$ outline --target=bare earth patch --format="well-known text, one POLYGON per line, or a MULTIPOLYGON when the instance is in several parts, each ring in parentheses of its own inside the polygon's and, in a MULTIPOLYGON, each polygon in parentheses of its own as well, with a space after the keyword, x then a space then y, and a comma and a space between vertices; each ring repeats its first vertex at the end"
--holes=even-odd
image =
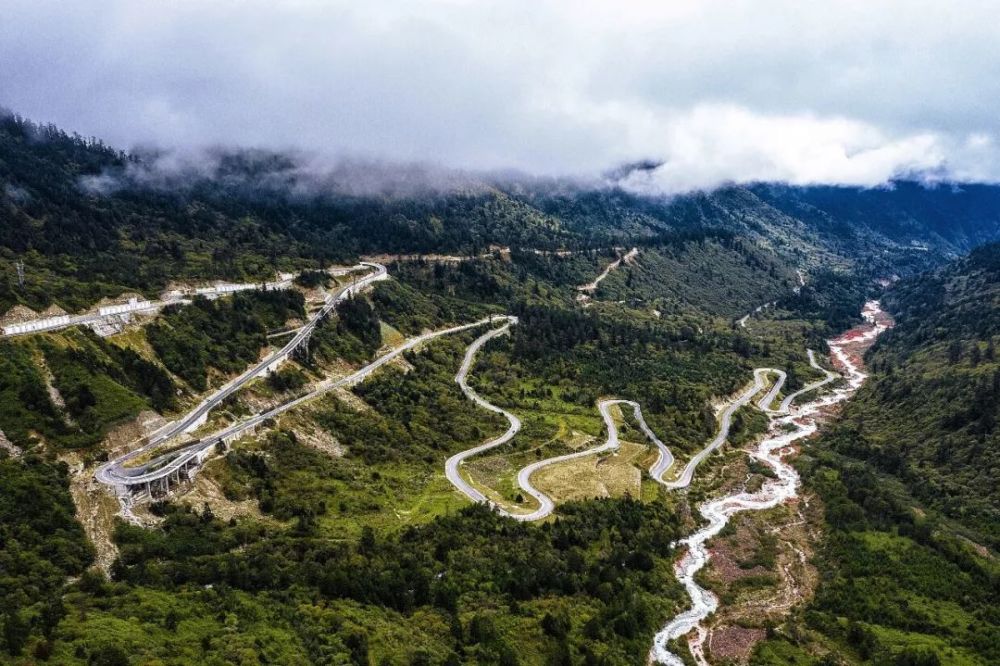
POLYGON ((342 457, 344 453, 344 447, 329 431, 317 425, 310 418, 297 418, 282 421, 282 426, 292 430, 299 442, 312 447, 333 457, 342 457))
POLYGON ((599 497, 620 496, 627 494, 639 498, 641 491, 641 471, 638 465, 646 455, 648 447, 630 442, 622 442, 619 452, 611 454, 587 456, 543 468, 533 475, 532 482, 541 491, 548 495, 558 504, 568 501, 599 497))
POLYGON ((13 457, 18 457, 22 453, 21 449, 8 440, 5 434, 0 429, 0 450, 5 450, 13 457))
POLYGON ((166 424, 167 420, 152 410, 144 410, 137 415, 135 419, 119 424, 109 431, 102 444, 103 450, 107 451, 110 457, 121 455, 136 447, 138 442, 166 424))
MULTIPOLYGON (((86 467, 82 458, 74 452, 64 452, 58 458, 70 467, 70 491, 73 498, 77 517, 83 527, 88 538, 95 548, 97 566, 107 572, 119 552, 111 539, 121 507, 118 500, 106 486, 97 482, 94 476, 96 466, 86 467)), ((133 420, 120 424, 109 432, 102 444, 102 449, 114 456, 133 448, 136 442, 166 423, 165 419, 155 412, 148 410, 142 412, 133 420)))
POLYGON ((362 399, 345 387, 340 387, 335 389, 331 392, 336 398, 358 412, 369 412, 373 409, 362 399))
POLYGON ((713 658, 717 660, 730 660, 740 663, 746 663, 756 643, 764 639, 767 633, 765 629, 745 627, 733 625, 721 627, 712 630, 708 642, 708 649, 713 658))
POLYGON ((116 498, 101 484, 94 479, 94 468, 86 468, 78 455, 71 451, 58 456, 60 460, 70 467, 70 491, 76 510, 76 517, 83 527, 87 537, 95 549, 96 566, 107 573, 118 554, 118 550, 111 540, 120 506, 116 498))
POLYGON ((212 477, 212 466, 226 464, 220 459, 210 461, 206 466, 206 469, 196 477, 194 483, 188 488, 183 497, 183 502, 200 511, 206 504, 215 516, 225 521, 235 518, 239 519, 249 517, 260 520, 264 519, 256 499, 231 500, 226 497, 221 487, 212 477))

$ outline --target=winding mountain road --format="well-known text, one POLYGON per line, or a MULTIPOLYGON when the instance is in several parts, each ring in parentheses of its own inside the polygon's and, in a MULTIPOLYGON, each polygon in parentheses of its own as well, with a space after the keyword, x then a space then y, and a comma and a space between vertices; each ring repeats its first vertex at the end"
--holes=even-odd
POLYGON ((649 470, 651 477, 671 490, 690 486, 696 468, 728 439, 734 413, 747 404, 767 386, 767 373, 777 374, 778 379, 760 403, 768 406, 780 392, 786 377, 783 371, 771 368, 760 368, 755 371, 753 385, 727 406, 720 415, 719 429, 715 437, 700 451, 690 459, 677 479, 668 481, 662 477, 673 465, 676 460, 670 450, 655 434, 645 421, 639 402, 622 399, 606 399, 599 401, 597 405, 607 431, 607 439, 600 445, 587 449, 545 459, 526 466, 518 471, 517 482, 522 491, 536 500, 540 507, 528 513, 515 512, 498 505, 462 477, 460 467, 469 458, 497 447, 512 440, 523 426, 520 419, 515 415, 485 400, 468 385, 467 378, 479 350, 490 340, 508 332, 510 324, 486 333, 471 344, 466 353, 461 367, 455 379, 466 396, 480 407, 502 415, 509 421, 509 428, 503 434, 484 443, 451 456, 445 463, 445 476, 461 492, 473 501, 490 503, 502 514, 520 521, 536 521, 548 517, 554 511, 555 503, 551 498, 532 484, 531 478, 534 473, 546 466, 618 449, 620 442, 618 428, 610 412, 611 406, 622 405, 631 407, 640 429, 658 449, 659 458, 649 470))
POLYGON ((757 407, 762 411, 767 412, 774 411, 770 407, 783 387, 787 379, 787 375, 783 370, 771 368, 759 368, 755 370, 755 375, 762 370, 767 374, 775 374, 778 378, 773 384, 770 390, 757 402, 757 407))
POLYGON ((698 666, 707 666, 703 645, 706 633, 701 622, 718 607, 718 599, 694 580, 697 572, 707 564, 710 554, 705 543, 722 530, 730 516, 741 511, 772 508, 796 495, 799 480, 796 471, 781 459, 793 443, 816 432, 820 416, 827 407, 845 400, 860 387, 866 376, 857 366, 845 349, 848 344, 872 339, 887 328, 878 322, 879 305, 874 300, 865 305, 862 317, 873 326, 868 330, 827 341, 832 354, 843 366, 847 383, 798 408, 792 407, 797 399, 837 380, 841 375, 820 366, 813 350, 807 350, 810 366, 825 374, 822 379, 811 382, 785 397, 776 409, 771 407, 788 379, 786 373, 780 369, 765 367, 755 369, 753 384, 725 407, 720 416, 719 430, 715 438, 690 460, 676 480, 667 481, 662 477, 675 464, 674 456, 649 428, 636 401, 618 399, 602 399, 597 405, 607 430, 607 440, 598 446, 536 462, 521 469, 517 475, 518 485, 538 502, 538 508, 528 513, 516 513, 495 505, 483 494, 461 478, 459 467, 466 459, 510 441, 520 429, 522 423, 516 416, 488 402, 467 385, 467 379, 477 353, 485 343, 509 330, 509 325, 481 336, 468 349, 456 379, 466 396, 482 407, 504 415, 510 423, 507 431, 499 437, 449 458, 446 464, 446 475, 457 488, 474 501, 491 503, 501 513, 520 521, 536 521, 551 515, 555 505, 552 499, 531 484, 532 475, 544 467, 578 458, 615 450, 620 446, 618 427, 611 412, 613 405, 630 406, 641 429, 659 450, 659 459, 649 470, 652 477, 669 489, 689 487, 697 466, 727 440, 736 411, 752 402, 767 386, 769 374, 776 377, 769 390, 756 402, 756 406, 771 417, 768 433, 751 456, 772 468, 776 478, 767 481, 757 493, 742 491, 703 504, 699 510, 709 523, 679 543, 688 546, 688 551, 676 567, 676 574, 692 601, 691 607, 676 616, 656 635, 650 654, 650 661, 671 666, 683 666, 684 662, 667 648, 669 643, 694 631, 696 635, 688 642, 698 666))
POLYGON ((786 372, 775 368, 756 368, 753 384, 725 407, 719 417, 719 428, 715 437, 689 460, 676 479, 666 480, 663 476, 674 466, 675 458, 669 448, 659 439, 646 422, 639 402, 622 399, 607 399, 599 401, 597 406, 607 429, 607 439, 598 446, 542 460, 526 466, 518 471, 517 482, 522 491, 536 500, 539 508, 527 513, 513 511, 494 502, 461 475, 461 466, 470 458, 500 446, 512 440, 522 428, 521 420, 515 415, 487 401, 467 384, 477 354, 487 342, 509 332, 510 325, 517 321, 512 317, 510 322, 501 328, 490 331, 477 338, 468 348, 455 379, 466 396, 480 407, 504 416, 509 424, 507 430, 499 436, 449 457, 445 464, 445 475, 456 488, 472 501, 488 503, 502 514, 520 521, 538 521, 552 514, 556 505, 551 498, 532 484, 531 477, 541 468, 579 458, 616 450, 620 443, 618 427, 609 410, 616 405, 631 406, 638 426, 659 451, 658 459, 649 469, 650 476, 670 490, 689 487, 698 466, 725 443, 729 436, 734 413, 748 404, 767 387, 769 374, 777 377, 770 388, 756 404, 758 408, 772 415, 786 413, 795 399, 836 379, 839 375, 820 366, 812 350, 808 350, 810 365, 827 375, 822 379, 811 383, 785 398, 777 410, 770 409, 787 380, 786 372))
POLYGON ((445 465, 445 474, 449 481, 461 492, 475 502, 490 502, 487 497, 464 480, 459 469, 463 462, 468 458, 501 445, 511 440, 523 426, 520 419, 513 414, 485 400, 468 385, 467 378, 479 350, 489 341, 501 335, 507 334, 512 323, 517 323, 517 318, 513 318, 501 328, 492 330, 477 338, 467 349, 460 369, 455 378, 463 393, 481 408, 498 413, 508 420, 509 426, 505 433, 478 446, 469 449, 448 458, 445 465))
POLYGON ((538 508, 528 513, 515 512, 498 505, 462 477, 460 467, 467 459, 508 442, 518 433, 522 425, 517 416, 485 400, 468 385, 467 378, 479 350, 490 340, 508 332, 510 324, 486 333, 473 342, 468 349, 455 379, 466 396, 480 407, 502 415, 509 421, 509 428, 503 434, 484 443, 451 456, 445 463, 445 476, 461 492, 473 501, 490 503, 502 514, 520 521, 536 521, 548 517, 554 511, 555 503, 551 498, 532 484, 531 478, 535 472, 547 466, 579 458, 615 450, 620 446, 619 430, 609 409, 616 405, 631 406, 637 423, 645 435, 658 448, 659 458, 649 470, 651 477, 671 490, 690 486, 696 468, 728 439, 734 413, 747 404, 766 387, 768 373, 776 374, 778 379, 759 404, 770 405, 783 387, 786 376, 783 371, 771 368, 760 368, 755 371, 753 385, 727 406, 720 415, 719 429, 714 439, 690 459, 677 479, 667 482, 662 476, 674 465, 674 457, 670 450, 655 434, 645 421, 640 404, 632 400, 618 399, 606 399, 599 401, 597 405, 607 431, 607 438, 602 444, 587 449, 549 458, 528 465, 518 471, 517 482, 522 491, 538 501, 538 508))
POLYGON ((661 459, 649 470, 652 478, 668 488, 674 490, 688 487, 691 483, 696 469, 706 458, 723 445, 728 438, 734 413, 752 401, 754 397, 762 391, 767 383, 766 377, 768 373, 778 373, 779 379, 768 394, 773 398, 780 390, 785 378, 785 373, 779 370, 768 368, 759 368, 754 371, 754 381, 752 385, 724 408, 719 419, 719 429, 714 439, 700 451, 691 458, 677 478, 669 481, 663 478, 664 473, 669 470, 672 465, 672 456, 669 464, 665 464, 665 460, 661 452, 661 459))
MULTIPOLYGON (((848 382, 796 409, 795 400, 838 379, 841 375, 819 366, 814 351, 808 350, 810 365, 826 375, 785 397, 777 408, 771 408, 788 378, 783 370, 766 367, 754 369, 752 385, 727 404, 720 414, 717 436, 689 460, 675 480, 663 479, 676 462, 672 453, 647 424, 638 401, 608 397, 596 403, 608 435, 602 444, 535 462, 519 470, 516 481, 522 490, 539 504, 537 509, 522 514, 497 505, 463 478, 460 470, 467 459, 510 442, 523 427, 519 417, 487 401, 467 384, 477 354, 490 341, 508 333, 518 321, 515 316, 492 317, 427 333, 410 339, 344 378, 323 381, 307 394, 221 430, 201 440, 130 468, 124 465, 204 423, 210 411, 254 379, 274 370, 309 336, 321 320, 342 301, 375 282, 389 277, 381 264, 363 264, 374 271, 330 295, 319 310, 286 345, 216 391, 188 413, 153 434, 148 443, 102 465, 94 474, 98 481, 120 488, 166 479, 192 462, 200 463, 210 449, 327 392, 357 384, 401 354, 435 338, 502 321, 503 325, 485 332, 469 345, 455 380, 465 396, 481 408, 500 414, 509 422, 504 434, 447 458, 445 476, 461 492, 473 501, 490 503, 501 513, 521 522, 536 521, 551 516, 556 503, 532 484, 531 477, 542 468, 580 458, 615 451, 620 447, 620 433, 612 409, 630 407, 641 430, 657 448, 660 457, 648 471, 653 479, 670 489, 688 488, 698 466, 729 439, 734 414, 767 389, 769 375, 776 378, 755 406, 770 416, 770 429, 751 456, 771 467, 776 476, 755 493, 742 491, 704 503, 699 509, 708 524, 679 542, 689 550, 676 566, 676 574, 692 601, 691 607, 675 617, 655 636, 649 660, 673 666, 684 663, 666 647, 671 641, 696 631, 690 643, 693 656, 701 666, 707 666, 702 645, 705 633, 701 622, 718 607, 718 599, 694 580, 697 572, 707 564, 710 554, 705 543, 722 530, 732 515, 741 511, 769 509, 795 496, 799 480, 796 471, 781 458, 791 444, 816 432, 820 414, 829 406, 847 399, 866 379, 846 350, 847 345, 876 337, 885 327, 877 323, 878 302, 867 303, 863 315, 873 326, 869 331, 828 341, 832 355, 842 364, 848 382)), ((622 260, 627 260, 637 251, 633 249, 596 279, 590 290, 622 260)))
POLYGON ((747 328, 747 323, 751 316, 758 314, 768 308, 776 306, 777 301, 772 301, 759 306, 758 306, 751 312, 737 320, 738 325, 743 328, 747 328))
POLYGON ((575 287, 577 290, 583 292, 595 292, 601 281, 608 277, 610 273, 620 265, 623 261, 628 262, 637 256, 639 252, 638 248, 633 248, 623 256, 620 256, 609 264, 594 280, 589 283, 575 287))
POLYGON ((517 479, 519 486, 539 503, 539 508, 527 514, 519 514, 501 511, 512 518, 526 522, 539 520, 551 515, 555 507, 552 499, 532 485, 530 478, 535 472, 547 466, 618 449, 620 445, 619 432, 610 409, 617 404, 631 406, 638 420, 642 418, 639 404, 630 400, 616 399, 606 399, 598 402, 598 408, 607 429, 607 438, 603 444, 584 450, 557 456, 533 463, 521 469, 518 474, 517 479))
POLYGON ((819 365, 814 351, 810 349, 807 352, 811 367, 825 374, 823 379, 810 383, 797 391, 792 393, 785 397, 780 406, 778 412, 781 413, 788 413, 793 402, 806 393, 813 391, 825 385, 838 379, 840 375, 819 365))
POLYGON ((404 353, 422 344, 443 336, 490 324, 502 319, 509 321, 514 318, 505 316, 501 318, 489 317, 470 323, 429 332, 413 338, 379 357, 364 367, 343 378, 321 382, 315 389, 293 400, 217 431, 186 447, 153 459, 143 465, 127 468, 108 464, 104 483, 123 485, 141 485, 168 477, 192 462, 200 463, 205 455, 220 441, 227 442, 262 425, 267 421, 335 389, 353 386, 365 380, 378 369, 404 353))
POLYGON ((669 450, 655 435, 646 423, 639 404, 631 400, 613 399, 601 400, 597 405, 606 427, 608 435, 604 443, 588 449, 550 458, 530 464, 519 471, 517 478, 519 487, 538 502, 539 507, 528 513, 515 512, 498 505, 464 479, 461 474, 461 465, 469 458, 507 443, 518 433, 522 426, 520 419, 515 415, 487 401, 468 385, 467 379, 475 360, 475 356, 486 343, 497 337, 508 333, 511 324, 516 324, 518 319, 511 317, 509 322, 501 328, 489 331, 478 338, 467 349, 463 362, 455 378, 465 396, 482 408, 501 414, 509 421, 508 430, 498 437, 449 457, 445 464, 445 475, 457 489, 473 501, 488 503, 503 515, 525 522, 543 519, 551 514, 555 506, 551 498, 532 485, 530 478, 535 472, 544 467, 554 464, 618 449, 620 443, 618 427, 610 410, 614 405, 625 405, 630 406, 641 429, 660 450, 662 455, 670 456, 669 450))
MULTIPOLYGON (((168 424, 151 435, 146 444, 102 465, 95 473, 95 477, 99 482, 110 485, 116 485, 136 483, 136 468, 125 468, 124 464, 160 447, 173 438, 183 433, 192 431, 206 421, 209 412, 231 395, 238 391, 251 381, 272 371, 288 358, 311 334, 320 321, 346 299, 374 283, 388 278, 386 268, 380 264, 362 263, 357 268, 372 268, 372 272, 328 295, 323 306, 283 347, 220 388, 179 419, 168 424)), ((155 462, 162 462, 162 457, 148 463, 143 468, 155 462)), ((166 476, 154 473, 153 479, 166 476)))

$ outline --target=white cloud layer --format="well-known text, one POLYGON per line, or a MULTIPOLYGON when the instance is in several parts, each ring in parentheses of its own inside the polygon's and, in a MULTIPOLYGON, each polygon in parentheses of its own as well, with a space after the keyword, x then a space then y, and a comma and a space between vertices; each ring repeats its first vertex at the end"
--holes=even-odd
POLYGON ((1000 27, 994 2, 853 1, 729 0, 622 2, 526 0, 392 0, 365 2, 289 0, 90 0, 73 4, 51 0, 4 0, 0 22, 0 106, 121 145, 152 144, 188 148, 215 144, 300 149, 329 155, 440 163, 462 169, 517 169, 540 174, 592 175, 618 163, 647 157, 665 164, 630 181, 635 188, 676 192, 754 180, 875 185, 897 175, 919 173, 962 180, 1000 180, 1000 113, 1000 27))

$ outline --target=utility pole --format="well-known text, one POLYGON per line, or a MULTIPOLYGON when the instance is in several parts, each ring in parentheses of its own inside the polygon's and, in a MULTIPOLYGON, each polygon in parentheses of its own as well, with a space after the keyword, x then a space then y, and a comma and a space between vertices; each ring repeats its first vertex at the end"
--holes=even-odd
POLYGON ((15 263, 17 272, 19 285, 20 289, 24 290, 24 266, 23 261, 20 260, 15 263))

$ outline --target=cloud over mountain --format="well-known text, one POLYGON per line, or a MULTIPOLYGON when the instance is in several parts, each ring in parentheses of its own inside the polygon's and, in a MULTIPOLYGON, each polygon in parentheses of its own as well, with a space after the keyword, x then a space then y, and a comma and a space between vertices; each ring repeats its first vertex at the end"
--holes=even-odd
POLYGON ((994 8, 988 2, 843 2, 807 8, 785 0, 615 3, 541 1, 321 2, 96 0, 86 3, 10 0, 0 24, 0 103, 39 120, 49 120, 125 147, 141 144, 190 148, 230 145, 313 151, 328 156, 442 164, 463 170, 517 169, 538 174, 595 175, 618 163, 650 158, 664 164, 628 180, 636 189, 677 192, 735 181, 776 180, 874 185, 896 175, 920 173, 963 180, 1000 180, 1000 121, 991 102, 1000 98, 1000 42, 994 8))

